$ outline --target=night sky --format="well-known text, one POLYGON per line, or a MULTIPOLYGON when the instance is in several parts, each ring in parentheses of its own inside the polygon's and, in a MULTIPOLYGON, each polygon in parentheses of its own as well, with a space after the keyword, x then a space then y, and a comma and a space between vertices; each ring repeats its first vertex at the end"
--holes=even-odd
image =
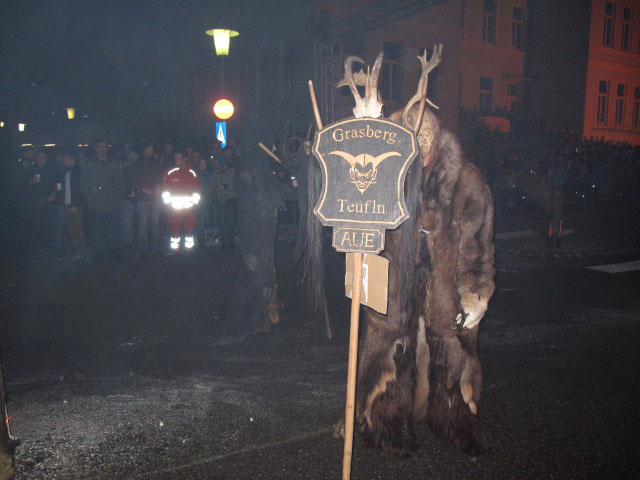
POLYGON ((77 116, 101 123, 124 122, 150 124, 160 115, 159 100, 170 90, 199 78, 206 82, 209 77, 214 79, 220 64, 216 59, 211 40, 203 31, 216 25, 226 25, 245 33, 232 41, 232 51, 240 52, 242 43, 249 40, 247 32, 265 19, 258 12, 274 3, 283 6, 286 2, 247 2, 144 0, 56 0, 15 0, 0 3, 2 48, 0 60, 1 80, 0 115, 6 123, 28 122, 31 131, 42 129, 52 131, 66 119, 65 107, 77 107, 77 116), (123 105, 135 107, 138 118, 122 118, 123 105), (253 10, 257 15, 245 15, 253 10))

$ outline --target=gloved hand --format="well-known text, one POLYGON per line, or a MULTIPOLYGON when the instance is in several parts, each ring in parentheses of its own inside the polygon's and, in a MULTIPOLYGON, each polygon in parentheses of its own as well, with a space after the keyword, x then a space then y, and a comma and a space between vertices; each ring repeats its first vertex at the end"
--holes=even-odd
POLYGON ((171 196, 170 192, 166 191, 162 193, 162 199, 165 204, 169 204, 171 201, 171 196))
POLYGON ((198 204, 201 198, 201 197, 199 193, 195 193, 191 196, 193 197, 193 202, 194 204, 198 204))
POLYGON ((488 300, 482 298, 478 295, 474 293, 469 292, 462 295, 460 302, 463 310, 468 315, 465 320, 463 327, 471 329, 472 328, 479 324, 487 309, 488 305, 488 300))

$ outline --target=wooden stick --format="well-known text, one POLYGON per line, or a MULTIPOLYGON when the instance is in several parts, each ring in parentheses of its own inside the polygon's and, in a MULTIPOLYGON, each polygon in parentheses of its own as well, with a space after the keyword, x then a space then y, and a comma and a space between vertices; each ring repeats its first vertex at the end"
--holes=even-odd
POLYGON ((279 163, 282 164, 282 161, 269 149, 261 142, 258 143, 258 144, 268 155, 279 163))
MULTIPOLYGON (((321 130, 323 127, 318 107, 314 89, 312 80, 309 80, 308 84, 309 86, 310 95, 315 117, 317 125, 317 130, 321 130)), ((326 292, 323 301, 323 311, 327 332, 327 338, 332 339, 332 334, 327 305, 326 298, 326 292)), ((311 125, 310 125, 307 136, 307 139, 309 139, 311 131, 311 125)))
POLYGON ((315 93, 312 80, 309 80, 308 84, 309 84, 310 95, 316 121, 318 129, 319 130, 323 128, 321 119, 318 107, 315 93))
POLYGON ((358 333, 362 281, 363 259, 363 254, 360 252, 354 252, 353 257, 353 280, 352 299, 350 323, 350 338, 349 347, 348 370, 347 392, 345 414, 343 469, 342 480, 350 480, 353 443, 354 420, 357 367, 358 333))
POLYGON ((328 308, 326 298, 326 292, 323 298, 323 311, 328 339, 332 339, 332 331, 329 318, 328 308))
POLYGON ((307 135, 306 139, 309 140, 311 137, 312 125, 313 125, 311 122, 310 124, 307 135))

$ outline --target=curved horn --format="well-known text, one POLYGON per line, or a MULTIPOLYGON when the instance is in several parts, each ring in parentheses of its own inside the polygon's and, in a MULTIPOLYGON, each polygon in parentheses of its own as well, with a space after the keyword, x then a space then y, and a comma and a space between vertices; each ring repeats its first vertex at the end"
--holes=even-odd
POLYGON ((373 158, 373 159, 369 162, 373 164, 373 168, 376 169, 377 167, 382 161, 391 156, 400 156, 401 154, 397 152, 387 152, 373 158))
POLYGON ((384 51, 380 51, 376 58, 369 80, 367 87, 367 99, 372 98, 372 96, 374 101, 378 99, 378 80, 384 55, 384 51))
POLYGON ((362 103, 362 100, 356 86, 354 79, 353 69, 352 66, 353 62, 365 63, 362 59, 356 56, 349 56, 345 58, 344 65, 344 69, 345 73, 343 79, 336 84, 337 87, 348 85, 353 96, 357 104, 362 103))
POLYGON ((355 157, 352 155, 346 152, 338 151, 329 152, 329 155, 336 155, 340 156, 344 159, 350 164, 353 169, 358 162, 357 162, 355 157))

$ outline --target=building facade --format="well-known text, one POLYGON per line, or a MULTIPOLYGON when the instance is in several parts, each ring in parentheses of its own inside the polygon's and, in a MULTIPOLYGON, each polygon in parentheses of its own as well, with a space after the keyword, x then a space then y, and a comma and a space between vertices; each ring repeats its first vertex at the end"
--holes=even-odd
POLYGON ((558 2, 550 0, 531 1, 530 18, 530 40, 527 55, 528 72, 532 78, 527 104, 530 113, 542 116, 558 127, 566 127, 581 132, 583 137, 616 142, 628 142, 635 145, 640 145, 640 0, 573 0, 569 2, 558 2))
MULTIPOLYGON (((329 47, 330 64, 323 76, 336 82, 342 77, 344 57, 357 55, 371 65, 380 49, 386 52, 380 82, 380 91, 385 102, 385 113, 401 107, 415 94, 421 66, 416 59, 426 48, 429 56, 435 44, 443 43, 442 63, 430 74, 428 96, 439 108, 437 114, 448 129, 457 130, 459 109, 476 110, 489 115, 497 110, 521 114, 525 87, 528 79, 524 73, 524 62, 526 34, 526 0, 443 0, 423 3, 423 8, 356 35, 341 39, 329 47)), ((376 1, 317 1, 314 8, 318 23, 338 24, 369 8, 376 8, 376 1)), ((353 104, 348 87, 342 87, 338 94, 320 86, 321 96, 331 98, 323 104, 330 120, 342 118, 349 115, 353 104)), ((321 57, 316 63, 324 63, 321 57)))

